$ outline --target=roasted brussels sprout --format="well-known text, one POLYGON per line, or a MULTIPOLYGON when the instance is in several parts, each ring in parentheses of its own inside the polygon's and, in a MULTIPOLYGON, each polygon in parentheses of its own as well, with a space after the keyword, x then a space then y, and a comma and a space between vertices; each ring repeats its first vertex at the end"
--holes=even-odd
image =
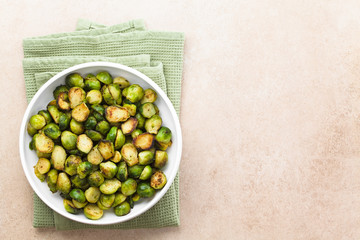
POLYGON ((114 211, 117 216, 122 216, 127 215, 130 211, 130 207, 129 203, 125 201, 125 202, 122 203, 114 208, 114 211))
POLYGON ((105 135, 109 132, 110 128, 110 124, 106 121, 104 120, 99 122, 98 122, 95 128, 95 130, 99 132, 104 135, 105 135))
POLYGON ((155 144, 156 148, 160 149, 158 150, 166 151, 168 147, 170 147, 172 145, 172 141, 170 141, 167 143, 161 143, 156 141, 155 144))
POLYGON ((43 130, 44 134, 54 140, 58 139, 60 137, 61 133, 60 129, 58 125, 54 123, 50 123, 46 125, 43 130))
POLYGON ((65 199, 64 198, 63 203, 64 207, 66 211, 72 214, 74 214, 78 212, 79 211, 74 205, 72 201, 65 199))
POLYGON ((95 129, 96 125, 97 125, 97 121, 95 117, 93 116, 89 116, 85 122, 84 121, 84 125, 85 129, 90 130, 95 129))
POLYGON ((112 194, 114 193, 120 188, 122 184, 121 183, 118 179, 114 178, 112 179, 106 179, 103 184, 100 185, 100 191, 105 194, 112 194))
POLYGON ((111 128, 106 137, 106 140, 109 140, 110 142, 114 142, 116 137, 117 131, 118 128, 115 126, 111 127, 111 128))
POLYGON ((144 168, 144 166, 139 165, 135 165, 128 168, 129 177, 132 178, 139 178, 144 168))
POLYGON ((85 192, 85 194, 86 200, 90 203, 96 203, 99 199, 101 195, 101 193, 99 189, 100 188, 95 187, 91 186, 93 187, 89 187, 85 192))
POLYGON ((145 166, 145 167, 141 173, 140 177, 138 178, 141 180, 146 180, 150 178, 152 174, 152 168, 149 165, 145 166))
POLYGON ((155 102, 157 98, 157 94, 154 90, 150 89, 146 89, 144 92, 144 95, 140 102, 142 104, 149 102, 151 103, 155 102))
POLYGON ((27 131, 30 136, 34 136, 37 132, 37 128, 36 130, 34 127, 33 128, 29 122, 27 125, 27 131))
POLYGON ((93 146, 93 143, 91 139, 85 134, 82 134, 78 136, 77 141, 77 149, 78 149, 82 152, 86 154, 89 153, 93 146))
POLYGON ((85 103, 84 103, 77 105, 72 111, 72 118, 79 122, 83 122, 86 121, 90 113, 90 111, 85 103))
POLYGON ((29 121, 31 126, 37 130, 39 130, 43 128, 46 124, 46 120, 42 115, 36 114, 31 117, 29 121))
POLYGON ((136 126, 140 129, 143 129, 145 125, 146 118, 140 113, 136 113, 136 114, 135 116, 138 121, 138 125, 136 126))
POLYGON ((86 161, 87 162, 82 162, 78 165, 77 169, 77 173, 80 178, 83 179, 87 177, 90 173, 92 170, 92 164, 90 162, 86 161))
POLYGON ((86 101, 90 104, 100 104, 102 101, 102 95, 100 91, 98 90, 92 90, 88 92, 86 96, 86 101))
POLYGON ((80 189, 72 189, 70 193, 69 194, 71 198, 76 200, 77 201, 81 203, 83 203, 87 200, 86 199, 84 192, 80 189))
POLYGON ((52 118, 49 112, 45 110, 41 110, 37 113, 40 115, 44 117, 46 121, 46 124, 48 124, 52 122, 52 118))
POLYGON ((62 172, 61 171, 58 175, 57 182, 56 186, 59 191, 65 194, 68 194, 70 192, 71 188, 71 183, 69 178, 66 173, 62 172))
POLYGON ((57 185, 58 171, 55 169, 51 169, 47 174, 46 180, 49 188, 51 192, 55 193, 56 191, 57 193, 56 183, 57 185))
POLYGON ((143 104, 142 104, 139 109, 139 111, 142 115, 143 116, 146 118, 151 118, 154 114, 155 116, 156 112, 155 105, 152 103, 148 102, 143 104))
POLYGON ((76 174, 77 174, 77 168, 78 166, 82 161, 80 157, 75 155, 71 155, 66 159, 65 163, 65 167, 64 171, 69 175, 72 176, 76 174))
POLYGON ((59 94, 62 92, 68 93, 69 90, 67 86, 63 85, 59 85, 61 86, 57 86, 53 92, 54 99, 57 99, 59 94))
POLYGON ((139 164, 142 165, 146 165, 151 164, 154 160, 154 153, 152 151, 146 150, 148 151, 143 151, 138 154, 139 164))
POLYGON ((51 105, 47 107, 48 111, 50 114, 55 123, 58 124, 61 112, 60 112, 56 106, 51 105))
POLYGON ((130 116, 134 116, 136 115, 137 107, 135 104, 131 104, 125 103, 127 104, 123 104, 123 107, 127 109, 129 113, 130 116))
POLYGON ((103 119, 105 119, 103 115, 100 113, 96 111, 93 111, 92 113, 92 117, 93 115, 98 122, 105 120, 103 119))
POLYGON ((68 95, 68 97, 70 102, 70 106, 72 110, 73 109, 77 106, 84 102, 86 98, 86 94, 84 90, 82 88, 78 87, 73 87, 69 90, 68 95))
POLYGON ((87 218, 92 220, 96 220, 100 219, 103 215, 103 210, 98 207, 97 205, 93 204, 88 204, 88 205, 84 207, 84 214, 87 218))
POLYGON ((119 151, 115 151, 114 155, 115 156, 110 159, 110 160, 115 163, 117 163, 121 161, 122 157, 119 151))
POLYGON ((101 89, 101 85, 100 81, 97 80, 95 76, 93 77, 86 77, 85 80, 85 87, 83 87, 87 90, 99 90, 101 89))
POLYGON ((85 130, 85 128, 83 124, 84 123, 78 122, 74 119, 71 119, 70 124, 70 129, 73 133, 78 135, 83 133, 85 130))
POLYGON ((99 132, 92 130, 88 130, 86 131, 85 132, 85 133, 91 140, 96 142, 101 140, 103 137, 99 132))
POLYGON ((130 85, 129 81, 122 77, 117 77, 113 79, 113 83, 116 84, 118 84, 121 89, 128 87, 130 85))
POLYGON ((35 146, 36 150, 42 153, 50 153, 52 152, 54 148, 54 144, 53 140, 48 137, 45 134, 41 133, 43 134, 38 134, 34 135, 35 146))
POLYGON ((86 201, 83 203, 81 203, 73 199, 72 198, 72 202, 75 207, 79 209, 83 208, 89 203, 86 201))
POLYGON ((39 158, 39 159, 35 167, 36 169, 37 167, 38 172, 41 174, 45 174, 50 170, 51 166, 51 164, 49 160, 45 158, 39 158))
POLYGON ((101 163, 100 164, 100 169, 101 173, 105 178, 109 179, 113 178, 116 174, 118 169, 117 168, 116 164, 110 161, 105 162, 101 163))
POLYGON ((69 111, 70 109, 70 104, 68 96, 68 93, 66 92, 63 92, 59 93, 59 94, 57 98, 57 107, 62 110, 65 111, 69 111))
POLYGON ((114 156, 114 147, 113 143, 107 140, 100 140, 99 144, 98 145, 98 149, 100 152, 102 156, 105 160, 107 160, 114 156))
POLYGON ((83 88, 84 86, 84 81, 81 75, 77 73, 73 73, 73 74, 68 75, 65 80, 66 86, 70 88, 73 87, 79 87, 83 88))
POLYGON ((129 134, 136 129, 138 122, 136 118, 132 117, 129 118, 129 119, 124 122, 121 126, 121 129, 124 135, 129 134))
POLYGON ((157 142, 166 144, 170 142, 172 137, 172 134, 170 129, 166 127, 161 127, 156 136, 155 139, 157 142))
POLYGON ((61 113, 59 119, 59 128, 61 131, 65 130, 69 128, 70 120, 71 120, 71 116, 67 115, 69 114, 61 113))
POLYGON ((105 109, 105 116, 107 120, 111 123, 115 123, 122 122, 126 121, 130 116, 130 115, 127 109, 123 107, 111 106, 110 106, 105 109))
POLYGON ((159 129, 160 129, 162 122, 162 120, 160 116, 158 115, 153 115, 153 116, 145 121, 145 130, 149 133, 153 134, 157 134, 159 129))
POLYGON ((150 149, 153 145, 154 139, 154 135, 148 133, 144 133, 139 135, 133 140, 133 142, 134 146, 139 149, 144 150, 150 149))
POLYGON ((95 187, 99 187, 104 181, 104 177, 99 171, 95 171, 91 173, 88 177, 88 181, 89 185, 95 187))
POLYGON ((140 200, 140 195, 136 193, 134 194, 133 194, 131 198, 133 202, 138 202, 136 201, 140 200))
POLYGON ((69 131, 63 131, 61 135, 61 142, 64 148, 68 150, 76 149, 77 137, 78 136, 69 131))
POLYGON ((125 136, 121 130, 122 129, 117 129, 117 132, 115 140, 115 149, 117 149, 117 150, 121 148, 125 143, 126 138, 125 137, 125 136))
POLYGON ((109 85, 104 85, 102 88, 102 96, 104 99, 104 100, 108 105, 121 104, 122 99, 121 96, 121 90, 118 84, 111 84, 109 85))
POLYGON ((98 145, 96 145, 96 146, 92 148, 92 150, 88 153, 87 158, 88 161, 92 164, 96 165, 100 164, 103 160, 103 158, 99 150, 98 149, 98 145))
POLYGON ((134 139, 138 136, 144 132, 140 129, 136 129, 131 133, 131 137, 134 139))
POLYGON ((160 171, 156 171, 151 177, 150 182, 151 187, 155 189, 162 189, 165 185, 167 182, 167 180, 165 175, 162 171, 158 170, 160 171))
POLYGON ((112 206, 114 202, 115 198, 116 195, 114 194, 101 194, 99 201, 101 202, 101 204, 107 208, 113 207, 112 206))
POLYGON ((137 183, 134 179, 130 178, 129 178, 124 182, 123 182, 121 186, 121 190, 122 194, 126 195, 124 196, 129 196, 136 192, 137 184, 137 183))
POLYGON ((128 177, 128 171, 126 163, 122 161, 123 162, 120 162, 118 167, 118 171, 116 175, 117 178, 122 182, 126 181, 128 177))
POLYGON ((125 97, 130 101, 134 103, 138 102, 139 101, 143 98, 144 94, 144 90, 137 84, 132 84, 134 85, 130 85, 127 89, 125 97))
POLYGON ((168 155, 166 151, 157 150, 155 153, 155 159, 154 166, 155 168, 159 168, 159 169, 165 166, 168 160, 168 155))
POLYGON ((91 106, 92 109, 98 113, 102 115, 104 115, 105 111, 105 108, 101 105, 95 104, 91 106))
POLYGON ((71 181, 73 186, 77 188, 79 188, 83 190, 86 190, 89 186, 89 185, 86 178, 83 178, 83 179, 78 176, 80 175, 75 175, 71 177, 71 181))
POLYGON ((137 150, 134 145, 130 143, 125 143, 121 149, 121 154, 128 166, 132 166, 138 163, 138 154, 137 150))
POLYGON ((155 189, 151 187, 149 183, 141 182, 143 183, 138 184, 137 189, 137 193, 138 193, 140 197, 149 198, 147 197, 152 197, 155 193, 155 189))
POLYGON ((58 170, 64 170, 65 166, 65 163, 67 155, 65 150, 62 146, 56 145, 55 145, 54 149, 51 155, 51 161, 54 168, 58 170))
POLYGON ((97 79, 101 82, 105 84, 110 84, 114 81, 113 80, 111 76, 108 72, 102 71, 104 72, 99 72, 96 76, 97 79))
POLYGON ((115 207, 122 203, 126 200, 127 197, 124 195, 120 193, 117 193, 116 192, 114 201, 111 207, 115 207))

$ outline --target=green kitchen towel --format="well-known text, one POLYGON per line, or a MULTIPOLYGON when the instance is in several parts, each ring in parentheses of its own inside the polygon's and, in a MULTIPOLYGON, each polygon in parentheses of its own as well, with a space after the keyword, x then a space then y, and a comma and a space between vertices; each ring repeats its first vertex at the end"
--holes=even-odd
MULTIPOLYGON (((43 37, 29 38, 24 40, 23 45, 25 58, 23 62, 27 99, 30 100, 40 86, 56 73, 66 68, 80 63, 94 61, 107 61, 119 63, 136 68, 156 82, 168 95, 178 113, 180 109, 180 101, 183 57, 184 35, 180 33, 146 31, 142 20, 135 20, 109 27, 83 20, 79 20, 76 31, 71 33, 55 34, 43 37)), ((175 226, 180 224, 179 207, 179 184, 177 175, 173 184, 163 198, 150 210, 134 219, 124 223, 105 226, 86 225, 72 221, 55 213, 49 208, 34 194, 34 227, 55 227, 60 230, 87 228, 102 228, 109 229, 132 228, 141 228, 175 226)))

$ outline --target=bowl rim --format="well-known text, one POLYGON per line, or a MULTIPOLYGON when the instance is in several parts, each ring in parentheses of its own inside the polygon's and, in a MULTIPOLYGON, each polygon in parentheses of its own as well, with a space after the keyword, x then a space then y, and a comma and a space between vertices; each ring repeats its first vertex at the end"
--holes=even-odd
POLYGON ((154 206, 166 193, 172 184, 178 172, 181 160, 182 150, 182 133, 179 118, 170 100, 163 90, 152 80, 144 74, 133 68, 117 63, 102 61, 97 61, 95 62, 91 62, 78 64, 63 70, 51 78, 42 86, 40 88, 33 97, 27 107, 21 123, 19 137, 19 150, 22 167, 26 177, 32 189, 46 205, 59 214, 71 220, 85 224, 98 225, 104 225, 115 224, 128 221, 144 213, 154 206), (47 89, 49 85, 56 81, 59 78, 83 68, 87 68, 90 67, 104 67, 117 68, 135 75, 149 84, 163 99, 170 112, 174 122, 177 139, 176 139, 178 150, 176 154, 175 167, 171 173, 175 173, 167 177, 167 183, 161 191, 157 192, 151 201, 140 210, 132 215, 127 215, 119 217, 117 221, 108 222, 104 222, 100 219, 96 221, 88 219, 77 219, 74 214, 74 218, 65 215, 50 201, 44 196, 40 190, 36 188, 33 179, 30 175, 29 171, 26 171, 26 163, 24 147, 25 147, 25 140, 27 120, 32 109, 39 96, 47 89))

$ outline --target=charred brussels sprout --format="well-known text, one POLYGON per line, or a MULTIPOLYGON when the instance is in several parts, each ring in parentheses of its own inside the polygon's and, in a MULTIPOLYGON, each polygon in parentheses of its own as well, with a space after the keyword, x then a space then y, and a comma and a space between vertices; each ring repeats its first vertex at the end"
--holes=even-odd
POLYGON ((101 140, 98 145, 98 149, 104 159, 107 160, 114 156, 114 147, 113 143, 107 140, 101 140))
POLYGON ((160 116, 158 115, 153 115, 151 118, 147 119, 145 123, 145 127, 146 131, 152 134, 157 134, 159 129, 160 129, 162 122, 162 120, 160 116))
POLYGON ((149 198, 147 197, 152 197, 155 193, 155 189, 151 187, 149 183, 141 182, 143 183, 140 183, 137 187, 137 193, 138 193, 140 197, 149 198))
POLYGON ((97 121, 95 117, 94 116, 90 116, 85 122, 84 125, 85 129, 90 130, 95 128, 97 123, 97 121))
POLYGON ((78 166, 82 161, 80 157, 75 155, 71 155, 66 159, 65 164, 65 170, 64 170, 68 175, 72 176, 76 174, 77 174, 77 168, 78 166))
POLYGON ((92 220, 96 220, 100 219, 103 215, 103 210, 98 207, 97 205, 93 204, 88 204, 88 205, 84 207, 84 214, 87 218, 92 220))
POLYGON ((145 150, 150 149, 153 145, 154 139, 154 135, 153 135, 149 133, 144 133, 139 135, 133 140, 133 144, 134 144, 136 148, 143 150, 145 150))
POLYGON ((146 150, 148 151, 143 151, 138 154, 139 162, 140 165, 146 165, 151 164, 154 160, 154 153, 152 151, 146 150))
POLYGON ((115 123, 122 122, 126 121, 130 116, 130 115, 127 109, 123 107, 111 106, 110 106, 105 109, 105 116, 107 120, 111 123, 115 123))
POLYGON ((86 121, 90 113, 90 111, 85 103, 84 103, 77 105, 72 111, 72 118, 79 122, 83 122, 86 121))
POLYGON ((100 164, 100 169, 101 173, 105 178, 109 179, 113 178, 116 174, 118 169, 117 168, 116 164, 110 161, 108 161, 100 164))
POLYGON ((70 105, 68 97, 68 93, 64 92, 63 92, 59 93, 59 94, 57 98, 57 104, 58 108, 64 111, 69 111, 70 109, 70 105))
POLYGON ((90 203, 96 203, 99 199, 101 195, 101 194, 100 190, 96 187, 89 187, 85 192, 85 196, 87 201, 90 203))
POLYGON ((35 134, 33 138, 35 142, 35 146, 36 150, 40 152, 41 153, 50 153, 53 151, 54 147, 54 142, 48 137, 44 134, 35 134))
POLYGON ((119 85, 120 88, 122 89, 128 87, 130 85, 129 81, 122 77, 117 77, 113 79, 113 83, 119 85))
POLYGON ((61 142, 64 148, 68 150, 76 149, 77 137, 78 136, 69 131, 63 131, 61 135, 61 142))
POLYGON ((110 160, 115 163, 117 163, 121 161, 122 157, 119 151, 115 151, 114 155, 115 156, 110 159, 110 160))
POLYGON ((137 150, 134 145, 130 143, 125 143, 121 149, 121 154, 128 166, 132 166, 138 163, 138 154, 137 150))
POLYGON ((110 84, 114 81, 113 80, 111 76, 108 72, 102 71, 104 72, 99 72, 96 76, 97 79, 101 82, 105 84, 110 84))
POLYGON ((136 129, 131 133, 131 137, 134 139, 138 136, 144 132, 140 129, 136 129))
POLYGON ((83 88, 84 86, 84 81, 81 75, 77 73, 73 73, 73 74, 68 75, 65 80, 66 86, 70 88, 73 87, 79 87, 83 88))
POLYGON ((146 118, 151 118, 154 114, 155 116, 156 112, 155 105, 152 103, 148 103, 150 102, 146 103, 145 103, 140 106, 139 111, 142 115, 143 116, 146 118))
POLYGON ((98 122, 95 128, 95 130, 99 132, 104 135, 105 135, 109 132, 110 128, 110 124, 106 121, 104 120, 99 122, 98 122))
POLYGON ((59 191, 65 194, 68 194, 70 192, 71 188, 71 183, 69 178, 66 173, 62 172, 61 171, 58 175, 57 182, 56 186, 59 191))
POLYGON ((88 182, 90 186, 94 187, 98 187, 104 182, 104 178, 102 174, 98 171, 94 171, 96 172, 92 172, 88 177, 88 182))
POLYGON ((134 103, 135 103, 139 101, 143 98, 144 94, 144 90, 139 85, 135 84, 131 85, 127 88, 127 89, 125 97, 130 101, 134 103))
POLYGON ((144 95, 140 102, 142 104, 147 103, 147 102, 151 103, 155 102, 157 98, 157 94, 154 90, 150 89, 147 89, 144 91, 144 95))
POLYGON ((56 106, 51 105, 47 107, 48 111, 50 114, 55 123, 58 124, 61 112, 60 112, 56 106))
POLYGON ((127 215, 130 211, 130 206, 128 202, 124 202, 114 208, 114 211, 117 216, 122 216, 127 215))
POLYGON ((168 160, 168 155, 166 151, 157 150, 155 153, 155 159, 154 166, 155 168, 159 168, 159 169, 165 166, 168 160))
POLYGON ((89 185, 86 178, 81 179, 79 176, 80 175, 75 175, 71 177, 71 181, 73 186, 77 188, 79 188, 83 190, 86 190, 89 186, 89 185))
POLYGON ((131 117, 121 125, 121 129, 124 135, 129 134, 136 129, 138 122, 136 118, 132 117, 131 117))
POLYGON ((73 189, 69 194, 71 198, 81 203, 83 203, 87 200, 86 199, 84 192, 80 189, 73 189))
POLYGON ((100 91, 98 90, 92 90, 88 92, 86 96, 86 99, 89 104, 100 104, 102 101, 102 95, 100 91))
POLYGON ((77 168, 77 173, 80 178, 83 179, 87 177, 87 175, 89 175, 92 170, 92 164, 89 162, 83 162, 79 164, 77 168))
POLYGON ((38 172, 41 174, 45 174, 50 170, 51 166, 51 164, 49 160, 45 158, 39 158, 39 159, 35 167, 36 169, 37 167, 38 172))
POLYGON ((63 85, 59 85, 61 86, 56 87, 54 91, 53 92, 54 99, 57 99, 59 94, 62 92, 68 93, 69 90, 67 86, 63 85))
POLYGON ((92 164, 96 165, 100 164, 103 160, 103 158, 99 150, 98 151, 98 147, 96 144, 96 146, 92 148, 92 150, 88 153, 87 158, 88 161, 92 164))
POLYGON ((49 112, 45 110, 41 110, 37 113, 40 115, 44 117, 46 121, 46 124, 48 124, 52 122, 52 118, 49 112))
POLYGON ((66 156, 67 156, 66 152, 64 148, 58 145, 55 145, 54 149, 51 155, 51 161, 54 168, 58 170, 64 170, 65 166, 66 156))
POLYGON ((50 123, 46 125, 43 130, 44 134, 54 140, 58 139, 60 137, 61 133, 59 126, 54 123, 50 123))
POLYGON ((74 205, 72 201, 65 199, 64 198, 63 203, 64 207, 66 211, 72 214, 74 214, 78 212, 79 211, 74 205))
POLYGON ((170 129, 166 127, 161 127, 157 134, 155 138, 157 142, 166 144, 170 142, 172 137, 172 134, 170 129))
POLYGON ((85 130, 85 128, 83 124, 84 123, 78 122, 74 119, 71 119, 70 124, 70 130, 74 133, 78 135, 83 133, 85 130))
POLYGON ((86 97, 86 93, 85 92, 82 88, 78 87, 74 87, 70 89, 68 93, 68 99, 69 97, 70 105, 71 109, 73 109, 77 106, 84 102, 86 97))
POLYGON ((158 170, 160 171, 156 171, 151 177, 150 182, 151 187, 155 189, 162 189, 165 185, 167 182, 167 180, 165 175, 162 171, 158 170))
POLYGON ((137 184, 137 183, 134 179, 130 178, 128 179, 124 182, 123 182, 121 186, 121 190, 122 194, 126 195, 124 196, 129 196, 136 192, 137 184))
POLYGON ((46 124, 46 120, 42 115, 36 114, 31 117, 29 123, 30 121, 30 124, 34 129, 39 130, 43 128, 46 124))
POLYGON ((105 194, 112 194, 116 192, 121 186, 122 185, 120 181, 118 179, 114 178, 112 179, 106 179, 103 184, 100 185, 100 191, 105 194))
POLYGON ((77 149, 78 149, 82 152, 86 154, 89 153, 93 146, 93 143, 91 139, 85 134, 82 134, 78 136, 77 141, 77 149))
POLYGON ((122 182, 126 181, 128 177, 128 169, 126 163, 122 161, 122 163, 121 161, 118 167, 118 171, 116 175, 117 178, 122 182))

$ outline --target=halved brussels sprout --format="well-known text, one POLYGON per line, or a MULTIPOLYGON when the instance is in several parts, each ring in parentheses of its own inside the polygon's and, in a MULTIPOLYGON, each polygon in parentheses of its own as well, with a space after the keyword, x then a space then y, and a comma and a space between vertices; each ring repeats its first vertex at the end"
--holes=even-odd
POLYGON ((100 191, 105 194, 112 194, 116 192, 121 186, 122 185, 120 181, 118 179, 114 178, 112 179, 106 179, 103 184, 100 185, 100 191))
POLYGON ((113 178, 116 174, 118 169, 117 168, 116 164, 110 161, 108 161, 100 164, 100 170, 102 174, 104 177, 109 179, 113 178))
POLYGON ((117 149, 117 150, 121 148, 125 143, 126 138, 125 137, 125 136, 121 130, 122 129, 118 129, 117 132, 115 140, 115 149, 117 149))
POLYGON ((75 206, 72 201, 65 199, 64 198, 63 203, 64 207, 66 211, 72 214, 74 214, 78 212, 79 211, 75 206))
POLYGON ((82 161, 80 157, 75 155, 71 155, 66 159, 65 163, 65 167, 64 171, 69 175, 72 176, 76 174, 77 174, 77 168, 78 166, 82 161))
POLYGON ((90 111, 85 103, 82 103, 75 107, 72 111, 72 116, 75 120, 79 122, 83 122, 86 121, 90 113, 90 111))
POLYGON ((121 126, 121 129, 124 135, 129 134, 134 130, 136 129, 138 122, 136 118, 132 117, 129 118, 129 119, 124 122, 121 126))
POLYGON ((83 178, 83 179, 78 176, 80 175, 75 175, 71 177, 71 181, 73 186, 77 188, 79 188, 83 190, 86 190, 89 186, 89 185, 86 178, 83 178))
POLYGON ((55 99, 51 101, 50 101, 47 106, 47 107, 50 106, 56 106, 56 100, 55 99))
POLYGON ((110 124, 106 121, 104 120, 99 122, 98 122, 95 128, 95 130, 99 132, 104 135, 105 135, 109 132, 110 128, 110 124))
POLYGON ((51 164, 49 160, 45 158, 39 158, 38 162, 37 162, 36 166, 35 166, 40 174, 45 174, 50 170, 51 166, 51 164))
POLYGON ((75 207, 79 209, 83 208, 89 203, 86 201, 83 203, 81 203, 77 201, 74 199, 72 199, 72 202, 75 207))
POLYGON ((45 174, 41 174, 38 170, 36 164, 34 167, 34 173, 37 178, 42 182, 46 179, 46 175, 45 174))
POLYGON ((62 131, 68 129, 70 123, 71 117, 70 115, 63 113, 61 113, 59 119, 59 129, 62 131))
POLYGON ((100 164, 103 160, 103 158, 99 150, 98 149, 98 145, 94 146, 90 152, 89 152, 87 156, 87 160, 92 164, 96 165, 100 164))
POLYGON ((54 149, 51 155, 51 161, 54 168, 58 170, 64 170, 65 166, 66 157, 67 155, 65 150, 62 146, 56 145, 55 144, 54 149))
POLYGON ((143 170, 139 178, 141 180, 146 180, 150 178, 152 174, 152 169, 148 164, 143 170))
POLYGON ((129 81, 122 77, 117 77, 113 79, 113 83, 116 84, 118 84, 121 89, 128 87, 130 85, 129 81))
POLYGON ((48 137, 45 134, 41 133, 43 134, 38 134, 34 135, 35 146, 36 150, 42 153, 50 153, 52 152, 54 148, 54 144, 53 140, 48 137))
POLYGON ((155 189, 151 187, 149 183, 141 182, 143 183, 138 184, 137 190, 137 194, 138 193, 140 197, 149 198, 147 197, 152 197, 155 193, 155 189))
POLYGON ((59 126, 54 123, 50 123, 46 125, 43 130, 44 134, 54 140, 58 139, 60 137, 61 133, 59 126))
POLYGON ((151 118, 154 114, 155 116, 156 112, 155 105, 152 103, 148 102, 143 104, 142 104, 139 109, 139 111, 142 115, 143 116, 146 118, 151 118))
POLYGON ((46 124, 46 120, 42 115, 36 114, 31 117, 29 121, 31 126, 37 130, 39 130, 43 128, 46 124))
POLYGON ((136 148, 143 150, 145 150, 149 149, 153 146, 154 140, 154 135, 153 135, 149 133, 144 133, 139 135, 133 140, 133 144, 134 144, 136 148))
POLYGON ((77 135, 69 131, 63 131, 61 135, 61 142, 64 148, 68 150, 76 149, 77 135))
POLYGON ((80 189, 73 189, 69 194, 71 198, 76 200, 77 201, 81 203, 83 203, 87 200, 86 199, 84 192, 80 189))
POLYGON ((127 215, 130 211, 130 207, 129 203, 125 201, 125 202, 122 203, 114 208, 114 213, 118 216, 122 216, 127 215))
POLYGON ((100 140, 99 144, 98 145, 98 149, 100 152, 102 156, 105 160, 107 160, 114 156, 114 147, 113 143, 107 140, 100 140))
POLYGON ((166 127, 161 127, 157 134, 155 138, 157 142, 166 144, 170 142, 172 137, 172 134, 170 129, 166 127))
POLYGON ((114 203, 115 197, 117 195, 113 194, 101 194, 99 201, 100 201, 102 205, 108 208, 112 207, 113 203, 114 203))
POLYGON ((140 165, 146 165, 151 164, 154 160, 154 153, 152 151, 146 150, 147 151, 143 151, 138 154, 139 162, 140 165))
POLYGON ((160 116, 158 115, 153 115, 153 116, 145 121, 145 130, 148 132, 152 134, 157 134, 162 124, 162 120, 160 116))
POLYGON ((92 90, 88 92, 86 96, 86 99, 89 104, 100 104, 102 101, 102 95, 100 91, 98 90, 92 90))
POLYGON ((105 101, 108 105, 120 104, 122 100, 121 97, 121 90, 118 84, 111 84, 109 85, 104 85, 102 88, 102 95, 105 101))
POLYGON ((129 196, 136 192, 137 184, 137 183, 134 179, 130 178, 129 178, 124 182, 123 182, 121 186, 121 190, 122 194, 126 195, 124 196, 129 196))
POLYGON ((138 136, 144 132, 140 129, 136 129, 131 133, 131 137, 134 139, 138 136))
POLYGON ((104 119, 103 115, 100 113, 96 111, 93 111, 92 114, 98 122, 105 120, 104 119))
POLYGON ((46 124, 48 124, 52 122, 52 118, 50 114, 47 110, 41 110, 37 113, 40 115, 44 117, 46 121, 46 124))
POLYGON ((77 172, 78 176, 82 179, 86 178, 91 172, 93 167, 91 163, 87 161, 85 162, 83 162, 79 164, 77 168, 77 172))
POLYGON ((51 169, 47 174, 46 180, 49 188, 51 192, 55 193, 56 191, 57 193, 56 183, 57 185, 58 171, 55 169, 51 169))
POLYGON ((102 115, 105 113, 105 108, 101 105, 95 104, 91 106, 92 109, 98 113, 102 115))
POLYGON ((70 124, 70 130, 74 133, 78 135, 83 133, 85 129, 83 123, 79 122, 78 123, 75 119, 71 119, 70 124))
POLYGON ((60 92, 58 96, 56 100, 57 100, 57 104, 58 108, 64 111, 69 111, 70 109, 70 103, 68 97, 68 93, 66 92, 60 92))
POLYGON ((59 85, 61 86, 57 86, 53 92, 54 99, 57 99, 58 95, 62 92, 68 93, 69 90, 67 86, 63 85, 59 85))
POLYGON ((56 106, 50 105, 47 108, 49 113, 50 113, 51 116, 54 121, 54 122, 58 124, 61 112, 60 112, 56 106))
POLYGON ((152 103, 156 101, 157 97, 157 93, 152 89, 147 89, 144 91, 144 95, 140 102, 142 104, 149 102, 152 103))
POLYGON ((128 169, 126 163, 122 161, 122 162, 119 163, 118 167, 118 171, 116 175, 117 178, 122 182, 126 181, 128 177, 128 169))
POLYGON ((137 108, 135 104, 129 104, 125 103, 124 105, 123 103, 123 107, 127 109, 130 115, 131 116, 135 116, 136 114, 136 112, 137 108))
POLYGON ((94 75, 94 77, 90 77, 85 79, 85 87, 83 87, 87 90, 99 90, 101 89, 101 85, 100 81, 98 81, 95 77, 94 75))
POLYGON ((72 73, 74 74, 71 74, 67 76, 66 77, 65 82, 67 87, 71 88, 72 87, 79 87, 83 88, 84 86, 84 81, 81 75, 77 73, 72 73))
POLYGON ((168 160, 168 155, 166 151, 157 150, 155 153, 155 159, 154 166, 155 168, 159 168, 159 169, 165 166, 168 160))
POLYGON ((128 168, 129 177, 132 178, 139 178, 144 168, 144 166, 139 165, 135 165, 128 168))
POLYGON ((135 103, 139 101, 143 98, 144 94, 144 91, 142 87, 137 84, 132 84, 127 88, 126 97, 125 95, 126 99, 127 99, 132 102, 135 103))
POLYGON ((92 130, 86 130, 85 133, 90 139, 96 142, 101 140, 103 137, 99 132, 92 130))
POLYGON ((40 152, 36 149, 35 148, 36 153, 39 158, 50 158, 51 157, 51 153, 44 153, 40 152))
POLYGON ((113 80, 111 76, 108 72, 102 71, 104 72, 99 72, 96 76, 97 79, 101 82, 105 84, 110 84, 114 81, 113 80))
POLYGON ((131 197, 133 202, 138 202, 136 201, 140 200, 140 195, 136 193, 131 196, 133 197, 131 197))
POLYGON ((111 127, 111 128, 107 135, 106 140, 108 140, 112 142, 114 142, 116 137, 117 131, 118 128, 115 126, 111 127))
POLYGON ((162 189, 165 185, 167 183, 167 179, 165 175, 162 171, 158 170, 160 171, 156 171, 151 177, 150 182, 151 187, 155 189, 162 189))
POLYGON ((100 188, 95 187, 91 186, 93 187, 89 187, 85 192, 85 194, 86 200, 90 203, 96 203, 99 199, 101 195, 101 193, 99 189, 100 188))
POLYGON ((69 178, 66 173, 62 172, 61 171, 58 175, 57 182, 56 186, 59 191, 65 194, 68 194, 70 192, 71 188, 71 183, 69 178))
POLYGON ((112 106, 110 106, 105 109, 105 116, 107 120, 111 123, 115 123, 122 122, 126 121, 130 116, 128 111, 126 108, 122 107, 112 106))
POLYGON ((138 123, 137 127, 141 129, 144 128, 146 119, 141 113, 136 113, 136 114, 135 116, 138 121, 138 123))
POLYGON ((90 185, 91 186, 95 187, 99 187, 104 181, 104 178, 102 174, 98 171, 95 171, 91 173, 88 177, 88 181, 90 185))
POLYGON ((98 207, 97 205, 93 204, 88 204, 84 209, 84 214, 87 218, 92 220, 96 220, 100 219, 103 215, 103 210, 98 207))
POLYGON ((161 143, 156 141, 155 144, 156 148, 158 148, 160 150, 166 151, 168 147, 170 147, 172 145, 172 141, 170 141, 167 143, 161 143))
POLYGON ((127 197, 124 195, 120 193, 117 193, 116 192, 114 201, 111 207, 115 207, 122 203, 126 200, 127 197))
POLYGON ((30 136, 34 136, 37 132, 37 128, 36 130, 34 127, 33 128, 29 122, 27 125, 27 131, 30 136))
POLYGON ((90 130, 95 128, 97 123, 97 121, 95 117, 93 116, 89 116, 85 122, 84 125, 85 129, 90 130))
POLYGON ((119 151, 115 151, 114 155, 110 160, 115 163, 117 163, 121 161, 122 157, 119 151))
POLYGON ((91 139, 85 134, 82 134, 78 136, 77 141, 77 148, 82 152, 86 154, 89 153, 93 146, 93 143, 91 139))
POLYGON ((86 97, 86 93, 85 92, 82 88, 78 87, 73 87, 69 90, 68 95, 68 96, 70 103, 70 107, 73 109, 77 106, 84 102, 86 97))
POLYGON ((138 153, 136 148, 133 144, 129 143, 125 143, 121 149, 121 154, 128 166, 132 166, 138 163, 138 153))

